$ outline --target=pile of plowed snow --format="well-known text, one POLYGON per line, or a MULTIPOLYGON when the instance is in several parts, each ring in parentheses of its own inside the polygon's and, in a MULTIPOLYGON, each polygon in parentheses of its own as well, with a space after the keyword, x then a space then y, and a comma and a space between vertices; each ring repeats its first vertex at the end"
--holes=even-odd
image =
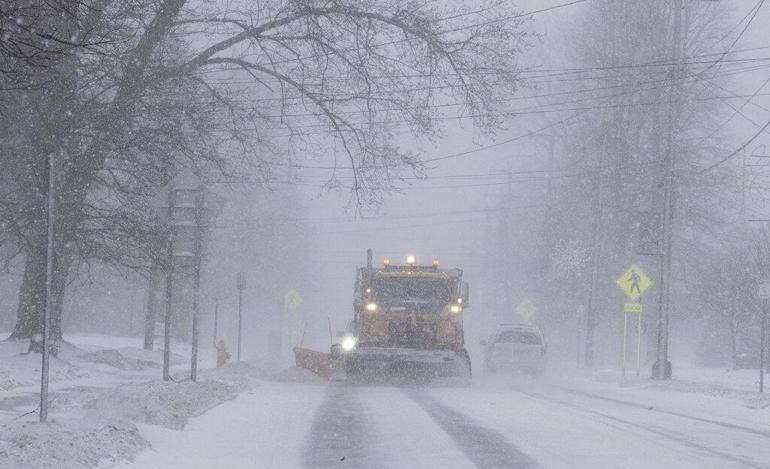
POLYGON ((101 364, 122 370, 133 371, 140 371, 149 368, 159 368, 159 363, 149 360, 142 360, 126 356, 122 350, 114 349, 104 349, 95 351, 90 353, 79 355, 79 359, 93 363, 101 364))
POLYGON ((324 384, 326 381, 311 371, 297 366, 292 366, 274 374, 273 373, 272 379, 280 382, 291 382, 309 384, 324 384))
MULTIPOLYGON (((0 390, 7 391, 19 387, 37 385, 40 379, 41 355, 34 353, 26 353, 29 346, 27 341, 0 341, 0 390)), ((69 350, 63 350, 59 357, 51 357, 50 366, 50 382, 56 382, 81 378, 89 376, 87 371, 79 366, 72 364, 69 360, 71 355, 69 350)))
POLYGON ((93 421, 82 419, 65 419, 47 424, 17 421, 0 425, 0 468, 5 469, 31 468, 42 469, 77 469, 89 467, 96 467, 104 463, 132 459, 137 452, 150 446, 142 437, 134 425, 128 422, 93 421))

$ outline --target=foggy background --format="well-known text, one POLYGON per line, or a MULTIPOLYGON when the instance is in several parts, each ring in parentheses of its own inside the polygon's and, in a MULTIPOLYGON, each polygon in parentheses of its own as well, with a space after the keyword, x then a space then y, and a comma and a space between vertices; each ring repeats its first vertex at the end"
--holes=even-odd
MULTIPOLYGON (((352 313, 354 269, 364 264, 366 248, 373 248, 377 264, 386 256, 399 264, 407 254, 416 254, 419 264, 438 259, 443 267, 460 267, 471 287, 471 306, 465 314, 467 340, 474 362, 479 358, 478 340, 500 322, 520 322, 514 307, 522 300, 531 299, 539 309, 532 321, 542 327, 555 357, 580 360, 584 327, 578 312, 588 301, 584 259, 579 248, 558 258, 554 250, 552 261, 565 268, 567 281, 539 284, 535 240, 553 228, 562 240, 570 238, 572 210, 557 195, 562 191, 571 140, 562 138, 576 122, 599 118, 600 109, 588 110, 576 119, 554 125, 595 101, 575 102, 564 75, 537 71, 574 68, 579 60, 569 46, 591 4, 584 3, 536 14, 524 26, 540 35, 520 59, 524 79, 533 78, 512 103, 521 112, 493 139, 480 136, 461 120, 447 121, 445 135, 433 141, 416 140, 407 133, 395 136, 395 144, 413 149, 428 163, 424 177, 407 174, 397 190, 387 193, 379 208, 359 212, 346 186, 352 175, 339 167, 332 178, 331 158, 310 160, 278 172, 274 180, 265 185, 211 184, 210 189, 221 197, 225 204, 208 234, 203 274, 202 338, 211 337, 215 304, 220 314, 220 335, 229 345, 235 342, 237 300, 236 273, 243 270, 248 278, 244 296, 245 356, 261 356, 268 352, 268 334, 278 326, 284 294, 294 288, 304 299, 296 313, 293 346, 304 331, 304 345, 327 351, 331 333, 344 328, 352 313), (549 163, 548 139, 533 137, 530 132, 553 136, 554 160, 549 163), (546 215, 564 221, 556 225, 544 225, 546 215), (550 213, 545 212, 549 184, 551 189, 550 213), (323 187, 332 179, 340 188, 323 187)), ((130 271, 124 276, 96 263, 81 271, 66 294, 64 334, 78 332, 141 336, 147 299, 147 280, 130 271)), ((675 297, 672 308, 671 350, 673 361, 698 359, 698 349, 710 336, 725 345, 700 358, 713 366, 727 364, 730 359, 724 323, 695 294, 675 297)), ((617 364, 623 296, 612 283, 631 261, 641 264, 656 282, 658 265, 655 257, 632 257, 622 260, 606 260, 599 282, 602 287, 595 349, 597 365, 617 364)), ((721 144, 728 154, 757 132, 749 120, 763 123, 770 103, 767 90, 760 89, 747 106, 742 100, 728 100, 723 116, 730 117, 730 106, 740 106, 740 114, 720 128, 721 144)), ((0 279, 0 329, 7 331, 13 327, 22 265, 15 260, 3 269, 0 279)), ((740 57, 766 57, 770 43, 770 8, 763 8, 734 48, 751 50, 740 57)), ((724 94, 752 95, 767 78, 766 61, 729 77, 724 94)), ((717 231, 743 233, 759 228, 744 221, 768 216, 760 200, 751 199, 730 217, 735 226, 714 226, 717 231)), ((725 33, 745 16, 755 2, 747 0, 721 0, 725 33)), ((656 307, 657 283, 646 296, 645 341, 650 339, 656 307)), ((563 3, 558 0, 516 1, 517 10, 532 11, 563 3)), ((765 133, 745 151, 768 154, 762 143, 770 143, 765 133)), ((692 270, 678 270, 681 279, 706 282, 692 270)), ((734 191, 745 189, 745 178, 730 179, 734 191)), ((740 174, 744 153, 730 162, 740 174)), ((725 249, 714 243, 715 254, 725 249)), ((709 258, 695 258, 707 265, 709 258)), ((585 228, 574 225, 576 233, 585 228)))

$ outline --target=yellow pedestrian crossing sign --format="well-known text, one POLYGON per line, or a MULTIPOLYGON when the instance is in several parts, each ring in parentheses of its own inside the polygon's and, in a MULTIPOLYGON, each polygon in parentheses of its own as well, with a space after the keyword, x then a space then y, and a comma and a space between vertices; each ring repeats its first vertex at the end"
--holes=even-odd
POLYGON ((632 264, 628 269, 615 280, 616 285, 625 293, 627 297, 633 300, 639 299, 644 292, 647 291, 652 284, 652 281, 642 268, 635 264, 632 264))
POLYGON ((537 308, 533 302, 529 299, 525 299, 525 300, 518 304, 516 308, 516 312, 520 315, 525 322, 530 322, 531 319, 537 311, 537 308))
POLYGON ((284 306, 289 310, 296 310, 301 305, 303 300, 299 293, 295 289, 290 289, 287 293, 284 298, 284 306))

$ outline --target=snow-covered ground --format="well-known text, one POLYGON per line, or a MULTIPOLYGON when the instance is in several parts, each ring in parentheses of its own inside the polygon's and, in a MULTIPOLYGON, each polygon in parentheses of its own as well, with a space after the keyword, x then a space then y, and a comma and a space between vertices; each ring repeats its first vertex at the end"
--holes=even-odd
POLYGON ((61 468, 81 468, 101 466, 131 458, 149 445, 134 424, 150 424, 182 430, 190 418, 199 415, 221 403, 231 399, 248 387, 248 380, 259 376, 264 370, 245 364, 233 365, 220 369, 211 369, 215 351, 208 349, 202 350, 200 378, 196 384, 187 380, 189 350, 182 346, 175 347, 176 352, 172 358, 172 371, 176 382, 162 382, 161 377, 162 351, 143 351, 138 339, 100 336, 68 336, 59 356, 51 360, 49 425, 36 424, 39 400, 40 354, 26 354, 26 343, 0 341, 0 468, 42 467, 61 468))
POLYGON ((674 381, 662 382, 631 376, 621 381, 617 370, 579 371, 555 368, 542 379, 503 375, 477 376, 471 387, 350 386, 340 382, 326 383, 307 371, 294 368, 279 370, 251 362, 213 369, 213 350, 205 349, 199 383, 185 381, 188 349, 175 347, 174 374, 178 382, 160 381, 160 351, 141 351, 139 340, 92 336, 68 337, 70 344, 53 364, 51 424, 40 426, 34 414, 24 415, 37 407, 38 355, 21 355, 23 344, 0 343, 0 373, 5 383, 0 393, 0 467, 157 469, 172 468, 416 467, 437 468, 491 467, 680 468, 770 467, 770 398, 755 391, 757 370, 733 370, 677 367, 674 381))

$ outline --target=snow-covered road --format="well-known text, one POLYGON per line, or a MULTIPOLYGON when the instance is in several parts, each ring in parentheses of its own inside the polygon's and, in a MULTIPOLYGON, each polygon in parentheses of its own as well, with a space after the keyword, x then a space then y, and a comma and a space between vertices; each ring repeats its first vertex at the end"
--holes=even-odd
POLYGON ((123 468, 263 468, 326 467, 515 468, 550 467, 589 468, 690 468, 770 467, 770 425, 759 419, 749 422, 727 421, 685 408, 653 406, 537 382, 476 383, 470 388, 426 388, 296 384, 264 382, 257 388, 196 418, 181 432, 145 426, 140 429, 154 447, 123 468))

